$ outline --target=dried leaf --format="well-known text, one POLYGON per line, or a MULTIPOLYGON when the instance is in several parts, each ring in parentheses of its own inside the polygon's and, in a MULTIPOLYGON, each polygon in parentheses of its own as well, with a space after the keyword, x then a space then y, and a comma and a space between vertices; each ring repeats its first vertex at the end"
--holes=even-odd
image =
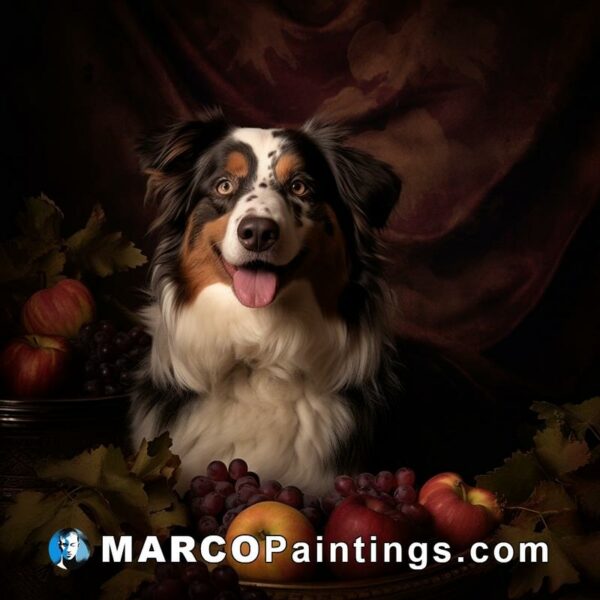
POLYGON ((25 211, 21 213, 17 216, 17 224, 22 233, 25 237, 39 242, 46 245, 58 245, 61 243, 60 230, 61 223, 63 219, 63 213, 53 201, 48 198, 44 193, 39 196, 28 198, 25 202, 25 211))
POLYGON ((44 479, 68 481, 83 486, 95 488, 101 491, 103 496, 107 499, 116 515, 123 521, 130 523, 139 530, 144 531, 148 529, 148 498, 144 490, 142 481, 129 471, 120 448, 116 448, 112 446, 101 446, 92 450, 85 451, 74 458, 48 463, 39 470, 39 476, 44 479))
POLYGON ((559 406, 546 402, 533 402, 532 409, 537 413, 539 418, 547 421, 549 425, 555 424, 560 425, 564 424, 568 427, 576 434, 579 439, 583 439, 587 431, 591 429, 595 432, 596 436, 600 438, 600 397, 595 397, 578 404, 566 404, 559 406))
POLYGON ((573 473, 571 473, 564 478, 565 482, 573 492, 583 513, 594 519, 600 519, 600 460, 596 460, 573 473))
POLYGON ((66 242, 70 259, 82 270, 89 270, 101 277, 106 277, 118 271, 122 271, 143 265, 147 260, 140 250, 131 242, 126 239, 121 232, 104 233, 104 227, 106 220, 104 212, 100 205, 95 205, 85 227, 68 238, 66 242))
POLYGON ((130 470, 144 480, 150 480, 162 477, 175 484, 176 479, 174 475, 181 462, 178 456, 174 455, 170 450, 172 441, 167 431, 161 435, 148 443, 145 439, 142 442, 139 450, 135 457, 134 462, 130 470))
POLYGON ((482 487, 493 491, 510 504, 518 503, 528 498, 539 481, 546 477, 536 458, 532 452, 525 453, 517 451, 504 461, 503 465, 485 474, 476 477, 476 483, 478 487, 482 487))
POLYGON ((562 537, 560 541, 561 546, 569 558, 578 569, 582 573, 591 581, 596 583, 600 583, 600 531, 588 534, 562 537))
POLYGON ((542 542, 548 544, 548 562, 515 563, 509 586, 509 598, 518 598, 530 592, 537 593, 541 588, 546 578, 548 582, 548 589, 552 593, 559 589, 562 585, 576 583, 580 580, 579 574, 561 547, 556 537, 547 529, 537 532, 521 527, 501 525, 497 533, 497 541, 509 542, 518 557, 519 545, 523 542, 542 542))
POLYGON ((553 475, 560 475, 574 471, 588 463, 590 459, 590 453, 589 448, 586 442, 576 439, 571 439, 564 436, 558 425, 552 425, 537 433, 534 437, 535 451, 538 458, 545 468, 553 475))
POLYGON ((128 600, 138 589, 144 581, 154 581, 154 573, 150 566, 145 570, 139 568, 127 567, 123 569, 101 586, 101 593, 100 600, 128 600))
POLYGON ((60 508, 69 499, 64 492, 50 494, 34 491, 24 491, 17 495, 14 503, 9 506, 6 511, 6 520, 0 528, 0 554, 22 553, 27 550, 26 540, 36 529, 55 518, 60 508))

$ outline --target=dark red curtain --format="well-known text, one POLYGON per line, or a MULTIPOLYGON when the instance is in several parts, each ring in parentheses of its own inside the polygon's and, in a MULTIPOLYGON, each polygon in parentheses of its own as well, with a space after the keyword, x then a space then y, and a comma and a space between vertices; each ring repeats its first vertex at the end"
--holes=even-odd
POLYGON ((134 140, 174 116, 188 118, 201 106, 219 104, 233 123, 258 126, 297 125, 318 112, 355 127, 350 142, 391 163, 404 180, 403 191, 385 234, 389 247, 389 277, 397 294, 396 332, 404 341, 432 348, 459 367, 486 393, 524 402, 535 397, 564 400, 598 393, 600 385, 600 217, 597 206, 600 183, 600 130, 598 120, 598 41, 600 5, 593 1, 541 1, 492 3, 431 0, 400 2, 280 1, 211 0, 202 2, 149 0, 130 2, 24 2, 5 20, 6 72, 9 79, 5 145, 6 194, 13 211, 25 195, 44 191, 64 208, 68 222, 82 224, 94 203, 102 202, 110 218, 149 253, 155 241, 145 235, 153 214, 142 206, 144 182, 138 171, 134 140))

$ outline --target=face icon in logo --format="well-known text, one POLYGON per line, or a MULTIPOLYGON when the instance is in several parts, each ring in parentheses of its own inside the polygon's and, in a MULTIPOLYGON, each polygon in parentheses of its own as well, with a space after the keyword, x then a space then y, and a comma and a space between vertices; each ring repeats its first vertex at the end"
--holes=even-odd
POLYGON ((49 543, 49 553, 51 560, 56 567, 65 570, 72 570, 80 567, 87 561, 90 555, 89 543, 84 533, 77 529, 72 528, 57 530, 53 535, 49 543))

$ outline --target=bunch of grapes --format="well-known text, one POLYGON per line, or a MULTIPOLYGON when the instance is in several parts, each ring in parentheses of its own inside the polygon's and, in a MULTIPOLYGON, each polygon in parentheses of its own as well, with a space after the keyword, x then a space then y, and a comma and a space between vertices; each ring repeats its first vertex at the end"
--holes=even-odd
POLYGON ((322 499, 323 507, 328 515, 344 497, 359 494, 364 494, 375 497, 382 503, 382 511, 393 519, 400 520, 409 519, 417 532, 426 535, 429 531, 431 523, 431 516, 427 509, 417 502, 418 495, 415 486, 416 475, 412 469, 404 467, 393 472, 389 471, 382 471, 375 475, 368 473, 363 473, 355 477, 344 475, 337 476, 334 483, 335 491, 322 499))
POLYGON ((213 461, 207 466, 206 476, 197 476, 190 482, 190 489, 186 494, 186 499, 195 524, 195 529, 200 539, 213 534, 224 535, 235 516, 247 507, 265 501, 272 500, 286 504, 301 511, 318 530, 322 527, 325 516, 318 498, 304 494, 297 486, 283 486, 276 480, 261 481, 257 474, 248 470, 248 464, 243 460, 237 457, 227 466, 221 461, 213 461))
POLYGON ((142 585, 135 597, 140 600, 267 600, 268 596, 264 590, 254 587, 244 589, 240 588, 238 575, 232 567, 226 565, 218 566, 210 572, 203 562, 182 564, 178 563, 158 563, 155 569, 155 580, 142 585))
POLYGON ((140 326, 135 326, 127 331, 118 331, 115 325, 106 319, 98 322, 84 325, 80 330, 75 345, 84 361, 83 368, 84 375, 83 382, 83 393, 88 396, 116 395, 128 390, 133 382, 133 371, 151 344, 151 338, 140 326))

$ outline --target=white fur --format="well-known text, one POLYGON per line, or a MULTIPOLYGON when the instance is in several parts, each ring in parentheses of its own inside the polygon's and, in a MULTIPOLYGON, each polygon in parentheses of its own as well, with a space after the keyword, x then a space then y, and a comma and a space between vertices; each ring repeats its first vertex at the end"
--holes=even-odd
MULTIPOLYGON (((184 490, 193 476, 204 473, 205 466, 213 459, 227 461, 240 456, 265 479, 277 479, 283 483, 298 485, 308 493, 319 494, 330 489, 332 481, 331 456, 353 428, 350 410, 338 391, 345 385, 360 382, 373 376, 380 357, 381 334, 373 331, 350 335, 342 320, 324 318, 307 281, 295 281, 285 288, 271 306, 255 309, 241 306, 228 285, 214 284, 203 290, 192 304, 175 313, 172 302, 173 289, 166 287, 159 305, 152 305, 145 312, 147 325, 154 338, 148 375, 157 383, 178 382, 199 393, 198 400, 189 403, 169 428, 175 451, 183 459, 179 487, 184 490)), ((157 435, 156 414, 152 409, 147 416, 135 415, 132 429, 137 442, 157 435)))

